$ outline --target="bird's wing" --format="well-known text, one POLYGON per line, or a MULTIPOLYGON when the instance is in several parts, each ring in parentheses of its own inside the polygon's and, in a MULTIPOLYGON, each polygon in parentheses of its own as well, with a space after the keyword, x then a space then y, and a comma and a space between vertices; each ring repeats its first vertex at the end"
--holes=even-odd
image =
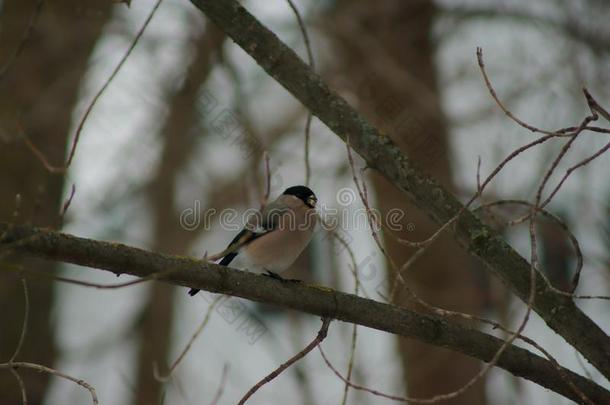
POLYGON ((281 217, 289 211, 290 209, 285 202, 279 198, 274 201, 266 205, 260 213, 257 213, 258 218, 255 219, 259 221, 261 230, 265 232, 273 230, 277 228, 280 222, 281 217))
MULTIPOLYGON (((242 246, 250 242, 263 235, 255 233, 244 228, 242 231, 240 231, 227 247, 228 253, 220 260, 219 265, 228 266, 231 262, 237 255, 237 250, 242 246)), ((194 296, 200 291, 199 289, 191 288, 188 293, 190 296, 194 296)))
POLYGON ((264 207, 262 211, 257 211, 249 217, 244 229, 231 241, 227 249, 232 250, 218 263, 222 265, 227 265, 237 256, 237 250, 241 247, 264 235, 277 229, 281 220, 282 215, 286 214, 290 209, 280 197, 264 207))
MULTIPOLYGON (((230 251, 220 260, 219 265, 228 266, 237 255, 240 247, 245 245, 262 236, 274 231, 278 226, 279 221, 282 214, 286 213, 289 209, 284 202, 278 199, 266 205, 264 209, 253 214, 249 218, 244 229, 238 233, 235 237, 229 244, 227 248, 230 251)), ((197 289, 189 289, 189 295, 194 296, 199 290, 197 289)))
POLYGON ((228 266, 233 259, 237 256, 237 251, 240 247, 245 245, 251 242, 261 236, 267 232, 262 232, 256 233, 245 228, 237 234, 235 238, 231 241, 227 247, 230 252, 222 258, 219 264, 221 265, 228 266))

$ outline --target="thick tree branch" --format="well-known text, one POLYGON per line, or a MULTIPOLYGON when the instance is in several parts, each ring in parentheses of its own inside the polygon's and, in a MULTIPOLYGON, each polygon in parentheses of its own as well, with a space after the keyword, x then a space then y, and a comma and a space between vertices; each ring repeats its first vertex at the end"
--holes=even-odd
MULTIPOLYGON (((0 257, 3 261, 12 256, 32 256, 106 270, 118 274, 126 274, 158 280, 168 283, 230 295, 289 308, 303 312, 336 319, 416 339, 463 353, 483 361, 489 361, 501 346, 502 340, 487 334, 435 317, 421 315, 406 309, 322 287, 295 283, 285 283, 263 276, 237 270, 190 258, 155 253, 117 243, 97 241, 25 225, 10 225, 0 223, 0 257)), ((563 379, 569 377, 581 391, 595 403, 610 403, 610 392, 591 381, 567 369, 562 369, 562 377, 552 363, 524 349, 511 345, 496 364, 517 376, 525 378, 579 403, 580 399, 563 379)))
MULTIPOLYGON (((282 85, 344 141, 348 139, 353 149, 366 160, 368 166, 377 170, 415 202, 423 211, 440 224, 446 223, 462 210, 463 205, 436 181, 421 170, 384 134, 380 132, 325 84, 297 55, 235 0, 190 0, 255 60, 265 71, 282 85)), ((538 276, 534 308, 547 324, 573 346, 606 377, 610 379, 610 339, 602 329, 579 309, 570 298, 558 295, 549 290, 540 276, 538 276)), ((469 251, 484 262, 486 266, 503 280, 523 301, 527 301, 530 288, 530 264, 511 247, 498 233, 484 225, 474 214, 467 210, 461 216, 455 229, 456 239, 469 251)))

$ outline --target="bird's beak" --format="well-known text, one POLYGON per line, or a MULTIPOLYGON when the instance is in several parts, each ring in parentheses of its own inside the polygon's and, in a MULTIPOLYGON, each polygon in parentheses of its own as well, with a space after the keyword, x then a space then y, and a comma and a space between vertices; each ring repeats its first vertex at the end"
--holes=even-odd
POLYGON ((315 208, 316 207, 317 199, 315 196, 311 196, 309 197, 308 198, 306 204, 308 206, 311 208, 315 208))

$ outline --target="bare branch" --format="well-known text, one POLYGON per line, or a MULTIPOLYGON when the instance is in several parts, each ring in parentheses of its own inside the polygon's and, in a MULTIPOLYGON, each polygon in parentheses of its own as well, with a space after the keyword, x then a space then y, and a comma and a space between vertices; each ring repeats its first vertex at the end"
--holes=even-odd
POLYGON ((76 188, 75 184, 72 184, 71 189, 70 195, 69 196, 65 201, 59 214, 59 218, 58 220, 60 229, 63 224, 65 216, 71 204, 75 194, 76 188))
POLYGON ((364 391, 376 396, 396 401, 405 402, 417 401, 417 399, 404 397, 388 394, 369 388, 353 383, 348 379, 342 376, 336 368, 332 364, 328 359, 325 354, 321 346, 318 346, 318 349, 324 361, 329 369, 340 379, 347 385, 352 388, 358 390, 364 391))
POLYGON ((270 196, 271 180, 271 174, 269 162, 270 160, 269 153, 265 150, 263 153, 264 166, 265 172, 265 192, 261 201, 260 208, 261 213, 267 204, 270 196))
POLYGON ((238 405, 242 405, 259 389, 264 385, 271 381, 293 364, 304 357, 322 342, 326 338, 331 319, 325 316, 322 320, 322 325, 317 335, 311 343, 309 344, 302 350, 265 377, 249 390, 241 399, 238 403, 238 405))
POLYGON ((10 368, 11 373, 14 375, 19 385, 21 393, 22 399, 22 405, 28 405, 28 402, 26 388, 24 383, 23 380, 20 375, 14 368, 10 368))
MULTIPOLYGON (((513 331, 497 322, 486 319, 478 316, 437 307, 426 302, 418 296, 404 280, 401 275, 439 236, 443 230, 447 229, 459 216, 482 193, 483 189, 508 161, 504 160, 499 166, 486 180, 483 187, 480 182, 480 159, 477 171, 477 191, 460 212, 437 230, 431 237, 424 241, 415 243, 407 241, 405 243, 418 249, 408 261, 399 269, 395 263, 387 254, 376 234, 376 223, 369 204, 366 189, 366 183, 362 180, 362 188, 357 178, 348 138, 346 142, 349 166, 351 167, 353 179, 363 204, 366 208, 371 228, 372 235, 377 245, 389 263, 396 276, 390 292, 389 302, 394 302, 393 296, 397 286, 397 281, 401 281, 408 297, 433 313, 442 317, 450 317, 476 321, 490 325, 509 334, 509 338, 498 350, 491 361, 467 382, 463 386, 452 392, 435 396, 421 401, 439 401, 454 398, 464 393, 486 374, 500 357, 504 351, 515 339, 519 339, 536 348, 547 357, 567 383, 584 402, 590 404, 590 399, 563 374, 556 360, 544 348, 534 341, 521 334, 528 322, 534 297, 535 285, 535 265, 530 268, 530 276, 533 280, 529 295, 527 310, 517 330, 513 331)), ((524 150, 523 146, 508 156, 515 156, 520 150, 524 150)), ((394 236, 389 232, 389 236, 394 236)), ((533 243, 535 249, 535 239, 533 243)))
POLYGON ((342 400, 341 404, 346 405, 348 396, 348 391, 350 387, 349 381, 351 380, 354 364, 355 353, 357 340, 357 325, 353 323, 352 328, 351 343, 350 348, 350 352, 347 372, 346 379, 349 380, 345 382, 342 400))
POLYGON ((220 399, 223 393, 225 382, 226 384, 226 379, 228 372, 228 365, 225 363, 223 366, 222 374, 221 377, 218 389, 211 403, 211 405, 216 405, 220 399))
MULTIPOLYGON (((305 105, 315 115, 344 141, 349 135, 351 146, 367 161, 367 166, 377 170, 413 200, 419 208, 440 224, 445 224, 465 207, 436 181, 421 171, 413 161, 402 154, 400 150, 388 137, 383 135, 335 93, 292 51, 235 0, 191 0, 195 5, 220 27, 273 77, 305 105)), ((610 337, 575 305, 570 298, 558 295, 547 289, 539 288, 536 292, 533 309, 545 320, 547 324, 581 352, 601 373, 610 379, 610 337), (586 335, 581 334, 583 330, 589 331, 586 335)), ((483 261, 488 269, 497 274, 523 301, 528 302, 530 290, 530 264, 505 242, 497 232, 486 226, 467 209, 462 212, 455 226, 455 238, 472 253, 483 261)), ((539 285, 545 285, 541 279, 539 285)))
MULTIPOLYGON (((567 235, 573 245, 574 251, 577 261, 575 273, 573 280, 573 290, 577 285, 583 265, 583 257, 579 242, 574 235, 569 229, 565 222, 551 213, 541 208, 539 210, 541 214, 550 219, 555 223, 560 226, 567 235)), ((519 205, 531 208, 533 204, 529 202, 521 200, 499 200, 483 204, 474 211, 488 209, 495 206, 508 205, 519 205)), ((552 289, 557 293, 562 294, 566 294, 575 298, 579 298, 579 297, 561 290, 556 289, 551 285, 549 280, 546 277, 542 271, 541 273, 548 287, 552 289)), ((508 221, 507 224, 511 226, 521 222, 520 220, 516 221, 508 221)))
POLYGON ((186 355, 190 349, 193 343, 201 333, 209 321, 214 308, 220 301, 224 296, 220 296, 215 298, 209 306, 204 318, 179 355, 169 368, 168 372, 164 375, 161 375, 159 372, 156 364, 153 365, 153 371, 155 378, 159 381, 165 382, 169 380, 173 372, 177 366, 182 360, 186 355))
POLYGON ((6 63, 3 67, 0 72, 0 82, 4 77, 5 75, 15 62, 18 58, 25 48, 32 34, 37 22, 38 18, 40 14, 45 0, 38 0, 32 13, 31 17, 25 32, 20 42, 14 52, 6 63))
POLYGON ((610 142, 609 142, 593 154, 575 165, 574 165, 567 169, 564 175, 550 194, 544 202, 540 204, 540 208, 543 208, 550 203, 550 202, 562 186, 568 177, 576 170, 588 164, 607 151, 610 147, 610 142))
POLYGON ((21 368, 26 368, 56 376, 71 381, 84 388, 88 390, 92 398, 93 405, 99 404, 95 389, 89 384, 85 381, 71 376, 49 367, 37 364, 25 362, 10 362, 8 363, 0 363, 0 369, 8 369, 16 371, 21 368))
MULTIPOLYGON (((0 223, 0 234, 5 233, 0 242, 0 249, 9 246, 14 254, 38 257, 102 269, 118 274, 129 274, 140 277, 148 277, 172 284, 235 296, 288 308, 324 317, 329 317, 411 338, 460 352, 490 362, 504 341, 495 337, 433 316, 421 315, 407 309, 336 291, 330 288, 294 283, 283 283, 264 276, 237 270, 207 262, 189 258, 154 253, 120 244, 80 238, 59 232, 43 230, 27 225, 9 225, 0 223)), ((532 381, 578 402, 580 398, 565 381, 566 377, 590 399, 597 403, 610 403, 610 392, 583 377, 563 368, 558 372, 554 364, 524 349, 510 345, 498 360, 496 365, 514 374, 532 381)))
POLYGON ((605 109, 597 102, 586 88, 582 89, 588 104, 593 115, 598 114, 599 114, 603 117, 608 121, 610 122, 610 113, 605 109))
POLYGON ((24 139, 26 144, 49 172, 54 173, 64 173, 70 166, 74 157, 76 150, 84 125, 97 102, 108 87, 117 75, 129 57, 161 4, 162 0, 157 0, 146 19, 134 38, 130 46, 113 71, 93 98, 86 110, 78 125, 69 153, 66 163, 59 166, 55 166, 49 162, 45 155, 29 139, 24 133, 24 139))
MULTIPOLYGON (((306 27, 297 7, 292 0, 286 0, 289 6, 295 15, 298 24, 301 31, 307 52, 308 59, 308 63, 312 70, 315 70, 314 59, 312 49, 306 27)), ((304 135, 305 139, 304 146, 305 179, 305 185, 309 186, 311 174, 310 153, 310 132, 313 114, 308 112, 304 135)))
POLYGON ((24 292, 24 315, 23 322, 19 339, 15 350, 13 354, 9 360, 9 363, 13 362, 17 357, 23 345, 27 331, 28 326, 29 314, 29 297, 26 279, 22 279, 22 284, 24 292))

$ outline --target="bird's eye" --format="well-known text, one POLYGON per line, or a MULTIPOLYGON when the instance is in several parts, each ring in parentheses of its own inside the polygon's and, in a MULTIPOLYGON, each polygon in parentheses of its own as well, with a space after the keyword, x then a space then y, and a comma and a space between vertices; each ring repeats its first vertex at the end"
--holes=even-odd
POLYGON ((307 200, 307 205, 313 208, 315 207, 317 202, 317 198, 314 196, 309 196, 307 200))

